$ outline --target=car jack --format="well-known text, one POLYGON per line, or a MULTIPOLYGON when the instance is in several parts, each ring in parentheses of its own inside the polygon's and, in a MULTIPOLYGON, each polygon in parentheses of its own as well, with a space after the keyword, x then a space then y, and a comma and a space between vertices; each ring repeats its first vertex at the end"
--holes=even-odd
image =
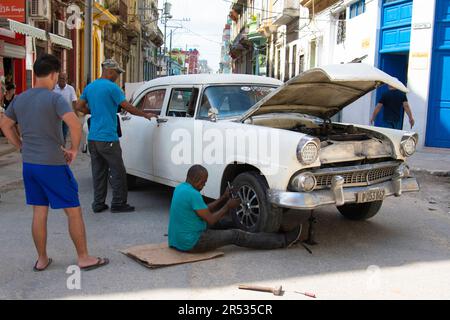
POLYGON ((313 214, 314 210, 311 210, 310 216, 308 220, 308 238, 303 242, 309 245, 315 245, 319 244, 315 241, 315 235, 314 224, 317 223, 317 219, 313 214))

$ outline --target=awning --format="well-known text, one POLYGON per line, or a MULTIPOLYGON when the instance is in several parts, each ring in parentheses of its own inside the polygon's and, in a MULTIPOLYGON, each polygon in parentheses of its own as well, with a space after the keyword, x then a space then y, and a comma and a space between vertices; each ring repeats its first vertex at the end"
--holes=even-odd
POLYGON ((24 47, 11 44, 6 42, 2 40, 0 40, 0 56, 12 58, 21 59, 25 59, 26 57, 26 51, 24 47))
POLYGON ((72 40, 61 36, 50 33, 49 34, 49 35, 51 43, 56 44, 68 49, 73 49, 72 42, 72 40))
POLYGON ((29 36, 34 37, 41 40, 47 40, 46 31, 38 28, 9 19, 8 18, 9 23, 9 27, 11 31, 21 34, 29 36))

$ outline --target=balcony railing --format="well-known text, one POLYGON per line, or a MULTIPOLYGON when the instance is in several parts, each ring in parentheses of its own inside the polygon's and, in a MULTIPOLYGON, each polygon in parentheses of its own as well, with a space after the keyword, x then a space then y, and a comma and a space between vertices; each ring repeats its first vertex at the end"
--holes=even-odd
POLYGON ((121 21, 127 23, 128 21, 128 6, 125 0, 105 0, 105 7, 113 14, 119 17, 121 21))

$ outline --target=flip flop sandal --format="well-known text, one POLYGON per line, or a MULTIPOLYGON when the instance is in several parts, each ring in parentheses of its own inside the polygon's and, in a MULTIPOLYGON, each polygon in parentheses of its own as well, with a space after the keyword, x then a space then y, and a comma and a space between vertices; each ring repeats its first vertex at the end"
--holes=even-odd
POLYGON ((34 272, 40 272, 44 271, 49 267, 52 262, 52 258, 49 258, 48 261, 47 265, 43 268, 37 268, 38 261, 37 260, 34 266, 33 269, 34 272))
POLYGON ((84 271, 88 271, 93 270, 106 265, 109 264, 109 259, 105 258, 98 257, 98 260, 96 264, 84 267, 80 267, 80 269, 84 271))

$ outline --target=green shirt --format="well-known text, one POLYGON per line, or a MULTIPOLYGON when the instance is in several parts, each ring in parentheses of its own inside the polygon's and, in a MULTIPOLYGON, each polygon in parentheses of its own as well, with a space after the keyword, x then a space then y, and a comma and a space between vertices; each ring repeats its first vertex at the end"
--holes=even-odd
POLYGON ((209 208, 204 201, 201 193, 190 184, 186 182, 179 185, 175 188, 171 204, 170 211, 168 234, 169 246, 184 251, 189 251, 196 245, 203 231, 205 231, 207 227, 207 223, 197 215, 196 210, 204 210, 209 208))

